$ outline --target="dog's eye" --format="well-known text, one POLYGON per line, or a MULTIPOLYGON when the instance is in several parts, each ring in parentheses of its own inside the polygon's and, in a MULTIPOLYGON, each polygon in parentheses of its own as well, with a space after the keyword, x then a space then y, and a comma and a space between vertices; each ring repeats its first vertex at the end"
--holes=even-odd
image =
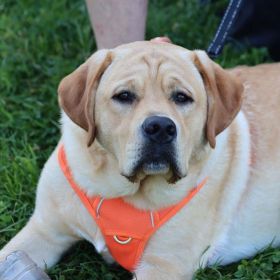
POLYGON ((113 96, 112 99, 117 101, 121 103, 130 104, 134 103, 133 102, 136 98, 135 94, 129 91, 122 91, 118 93, 113 96))
POLYGON ((194 101, 193 98, 181 91, 176 91, 172 93, 171 98, 176 104, 181 105, 185 105, 193 102, 194 101))

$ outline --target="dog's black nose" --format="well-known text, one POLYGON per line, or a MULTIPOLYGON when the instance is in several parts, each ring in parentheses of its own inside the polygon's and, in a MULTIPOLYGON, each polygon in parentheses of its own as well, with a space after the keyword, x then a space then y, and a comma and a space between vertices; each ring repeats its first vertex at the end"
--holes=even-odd
POLYGON ((148 138, 148 139, 161 144, 170 142, 175 139, 177 134, 176 127, 175 123, 170 119, 166 117, 152 116, 146 119, 142 125, 142 129, 144 136, 148 138))

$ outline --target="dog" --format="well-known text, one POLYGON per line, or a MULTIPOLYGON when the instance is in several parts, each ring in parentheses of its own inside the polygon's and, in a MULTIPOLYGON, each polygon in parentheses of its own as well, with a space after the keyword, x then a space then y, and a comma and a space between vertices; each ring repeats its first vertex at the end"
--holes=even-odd
POLYGON ((280 129, 278 123, 280 116, 280 64, 263 65, 225 70, 210 59, 204 51, 197 50, 193 51, 167 43, 160 44, 146 41, 127 44, 114 49, 97 51, 82 65, 61 81, 58 89, 59 101, 62 111, 62 137, 43 169, 38 185, 35 210, 27 224, 0 252, 2 259, 15 250, 23 250, 42 268, 53 266, 65 251, 78 240, 85 239, 92 243, 108 262, 119 259, 123 266, 133 271, 138 280, 156 279, 191 279, 197 268, 217 263, 226 264, 250 257, 267 246, 280 246, 280 129), (143 240, 136 235, 144 228, 153 229, 143 240), (121 231, 114 232, 115 222, 118 229, 128 226, 131 236, 121 231), (110 222, 98 220, 107 215, 110 222), (138 223, 138 214, 142 220, 138 223))

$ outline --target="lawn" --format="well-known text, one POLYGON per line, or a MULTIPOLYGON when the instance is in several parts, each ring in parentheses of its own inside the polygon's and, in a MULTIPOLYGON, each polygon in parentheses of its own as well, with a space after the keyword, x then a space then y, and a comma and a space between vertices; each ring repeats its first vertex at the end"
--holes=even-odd
MULTIPOLYGON (((33 210, 36 185, 41 168, 55 146, 59 136, 59 111, 56 91, 59 81, 81 63, 95 50, 95 43, 83 1, 70 1, 0 0, 0 7, 0 161, 0 248, 23 227, 33 210)), ((175 43, 191 49, 196 48, 206 49, 219 23, 219 16, 228 1, 219 0, 209 5, 201 6, 194 0, 150 0, 147 27, 147 38, 163 35, 168 35, 175 43)), ((48 271, 51 278, 56 280, 73 279, 101 280, 130 279, 130 275, 119 267, 106 265, 89 244, 82 241, 63 257, 60 263, 48 271)), ((212 267, 198 272, 195 279, 244 279, 280 279, 280 251, 268 248, 253 259, 247 260, 225 267, 212 267)), ((240 64, 256 64, 269 60, 266 50, 245 48, 234 42, 226 47, 223 54, 218 60, 224 66, 229 67, 240 64)))

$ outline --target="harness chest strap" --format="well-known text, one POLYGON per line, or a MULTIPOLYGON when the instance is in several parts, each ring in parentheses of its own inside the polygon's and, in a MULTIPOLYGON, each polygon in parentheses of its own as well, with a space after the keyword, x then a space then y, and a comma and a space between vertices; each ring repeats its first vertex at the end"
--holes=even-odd
POLYGON ((122 266, 127 270, 134 271, 143 253, 143 251, 149 239, 156 230, 173 216, 195 196, 205 184, 207 179, 205 179, 196 187, 191 190, 185 198, 176 205, 156 211, 145 211, 138 209, 127 203, 122 198, 104 199, 98 196, 88 197, 76 183, 72 175, 63 146, 60 146, 58 152, 59 165, 68 181, 70 185, 95 221, 102 233, 108 248, 113 258, 122 266))

